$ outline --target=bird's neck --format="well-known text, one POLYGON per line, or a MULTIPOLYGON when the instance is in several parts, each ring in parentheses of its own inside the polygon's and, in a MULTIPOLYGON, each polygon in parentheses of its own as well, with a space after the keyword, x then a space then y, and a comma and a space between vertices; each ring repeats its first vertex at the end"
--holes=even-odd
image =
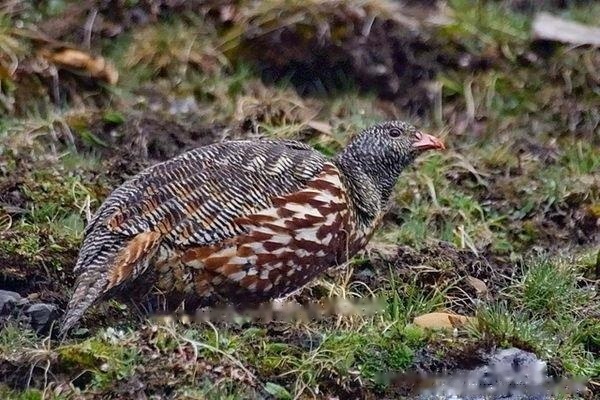
POLYGON ((363 229, 375 228, 371 226, 380 222, 382 214, 388 210, 390 197, 394 187, 396 178, 379 174, 375 174, 364 164, 347 152, 342 152, 332 160, 342 174, 345 181, 350 199, 356 208, 358 222, 363 229))

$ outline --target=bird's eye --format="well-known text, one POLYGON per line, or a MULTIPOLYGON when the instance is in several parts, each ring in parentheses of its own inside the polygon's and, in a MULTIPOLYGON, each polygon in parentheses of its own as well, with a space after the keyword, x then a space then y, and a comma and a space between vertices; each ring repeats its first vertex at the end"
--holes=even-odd
POLYGON ((402 135, 402 131, 398 128, 391 128, 388 133, 390 137, 396 138, 401 136, 402 135))

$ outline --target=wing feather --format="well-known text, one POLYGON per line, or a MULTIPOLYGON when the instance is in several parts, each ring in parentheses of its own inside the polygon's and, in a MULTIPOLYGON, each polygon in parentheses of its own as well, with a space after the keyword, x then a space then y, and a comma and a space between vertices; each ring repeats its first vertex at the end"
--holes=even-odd
POLYGON ((112 264, 109 268, 108 279, 108 285, 104 290, 106 291, 124 282, 134 274, 134 269, 141 264, 144 259, 149 259, 157 248, 160 242, 161 234, 155 231, 151 231, 138 234, 122 249, 117 254, 112 264))
POLYGON ((294 141, 240 141, 223 143, 193 150, 167 162, 157 165, 116 190, 107 201, 110 205, 98 211, 104 218, 104 223, 112 232, 132 236, 149 231, 160 231, 165 239, 177 246, 204 245, 213 244, 244 232, 244 228, 233 221, 237 218, 270 207, 273 198, 299 190, 313 177, 321 172, 325 158, 308 146, 294 141))

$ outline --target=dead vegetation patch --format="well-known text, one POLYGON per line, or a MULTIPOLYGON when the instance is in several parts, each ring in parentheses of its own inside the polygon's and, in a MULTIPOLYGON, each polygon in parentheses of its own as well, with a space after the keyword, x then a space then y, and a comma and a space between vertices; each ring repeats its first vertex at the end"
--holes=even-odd
MULTIPOLYGON (((101 57, 105 39, 118 37, 132 31, 134 41, 124 57, 123 68, 146 67, 159 76, 170 75, 189 69, 211 74, 228 68, 229 63, 252 63, 260 69, 263 80, 269 83, 289 81, 300 94, 325 94, 354 87, 378 94, 381 98, 395 101, 399 106, 421 114, 430 106, 435 92, 430 84, 442 68, 456 68, 464 51, 445 42, 438 42, 435 35, 435 15, 441 20, 440 11, 428 6, 403 6, 374 0, 358 3, 336 0, 286 3, 253 1, 217 3, 203 1, 181 2, 144 1, 131 4, 125 2, 92 0, 69 5, 57 14, 48 16, 41 24, 34 25, 25 21, 20 40, 32 46, 34 57, 13 57, 16 63, 7 81, 35 90, 55 104, 91 102, 99 106, 107 95, 102 83, 114 84, 119 74, 110 61, 101 57), (184 21, 174 25, 164 24, 163 29, 152 27, 153 23, 169 21, 174 15, 184 21), (218 32, 222 34, 222 39, 215 39, 218 32)), ((23 113, 28 102, 26 98, 18 98, 19 91, 11 91, 14 97, 10 112, 23 113)), ((26 14, 23 9, 17 8, 7 13, 16 18, 26 14)), ((476 68, 478 60, 471 60, 468 65, 476 68)))
POLYGON ((429 104, 431 94, 428 86, 439 68, 452 61, 439 55, 440 49, 429 35, 427 25, 411 15, 410 11, 387 3, 372 1, 355 4, 343 1, 332 0, 323 2, 294 2, 283 5, 276 2, 263 2, 247 9, 243 15, 244 32, 232 32, 227 36, 223 47, 226 55, 235 60, 247 60, 258 64, 265 82, 290 81, 300 94, 325 94, 355 84, 386 99, 392 99, 411 110, 422 111, 429 104))

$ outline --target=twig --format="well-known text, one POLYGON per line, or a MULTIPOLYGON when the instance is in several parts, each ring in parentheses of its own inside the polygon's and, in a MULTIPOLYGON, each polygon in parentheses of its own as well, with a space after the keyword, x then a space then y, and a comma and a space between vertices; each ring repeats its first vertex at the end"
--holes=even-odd
POLYGON ((85 31, 83 45, 87 50, 90 50, 91 46, 91 38, 93 30, 93 26, 95 22, 96 17, 98 13, 98 9, 97 8, 93 8, 90 13, 90 14, 86 20, 84 27, 84 33, 85 31))
POLYGON ((600 46, 600 28, 588 26, 554 16, 548 13, 539 13, 535 18, 532 27, 532 34, 534 39, 554 41, 576 45, 583 45, 600 46))

